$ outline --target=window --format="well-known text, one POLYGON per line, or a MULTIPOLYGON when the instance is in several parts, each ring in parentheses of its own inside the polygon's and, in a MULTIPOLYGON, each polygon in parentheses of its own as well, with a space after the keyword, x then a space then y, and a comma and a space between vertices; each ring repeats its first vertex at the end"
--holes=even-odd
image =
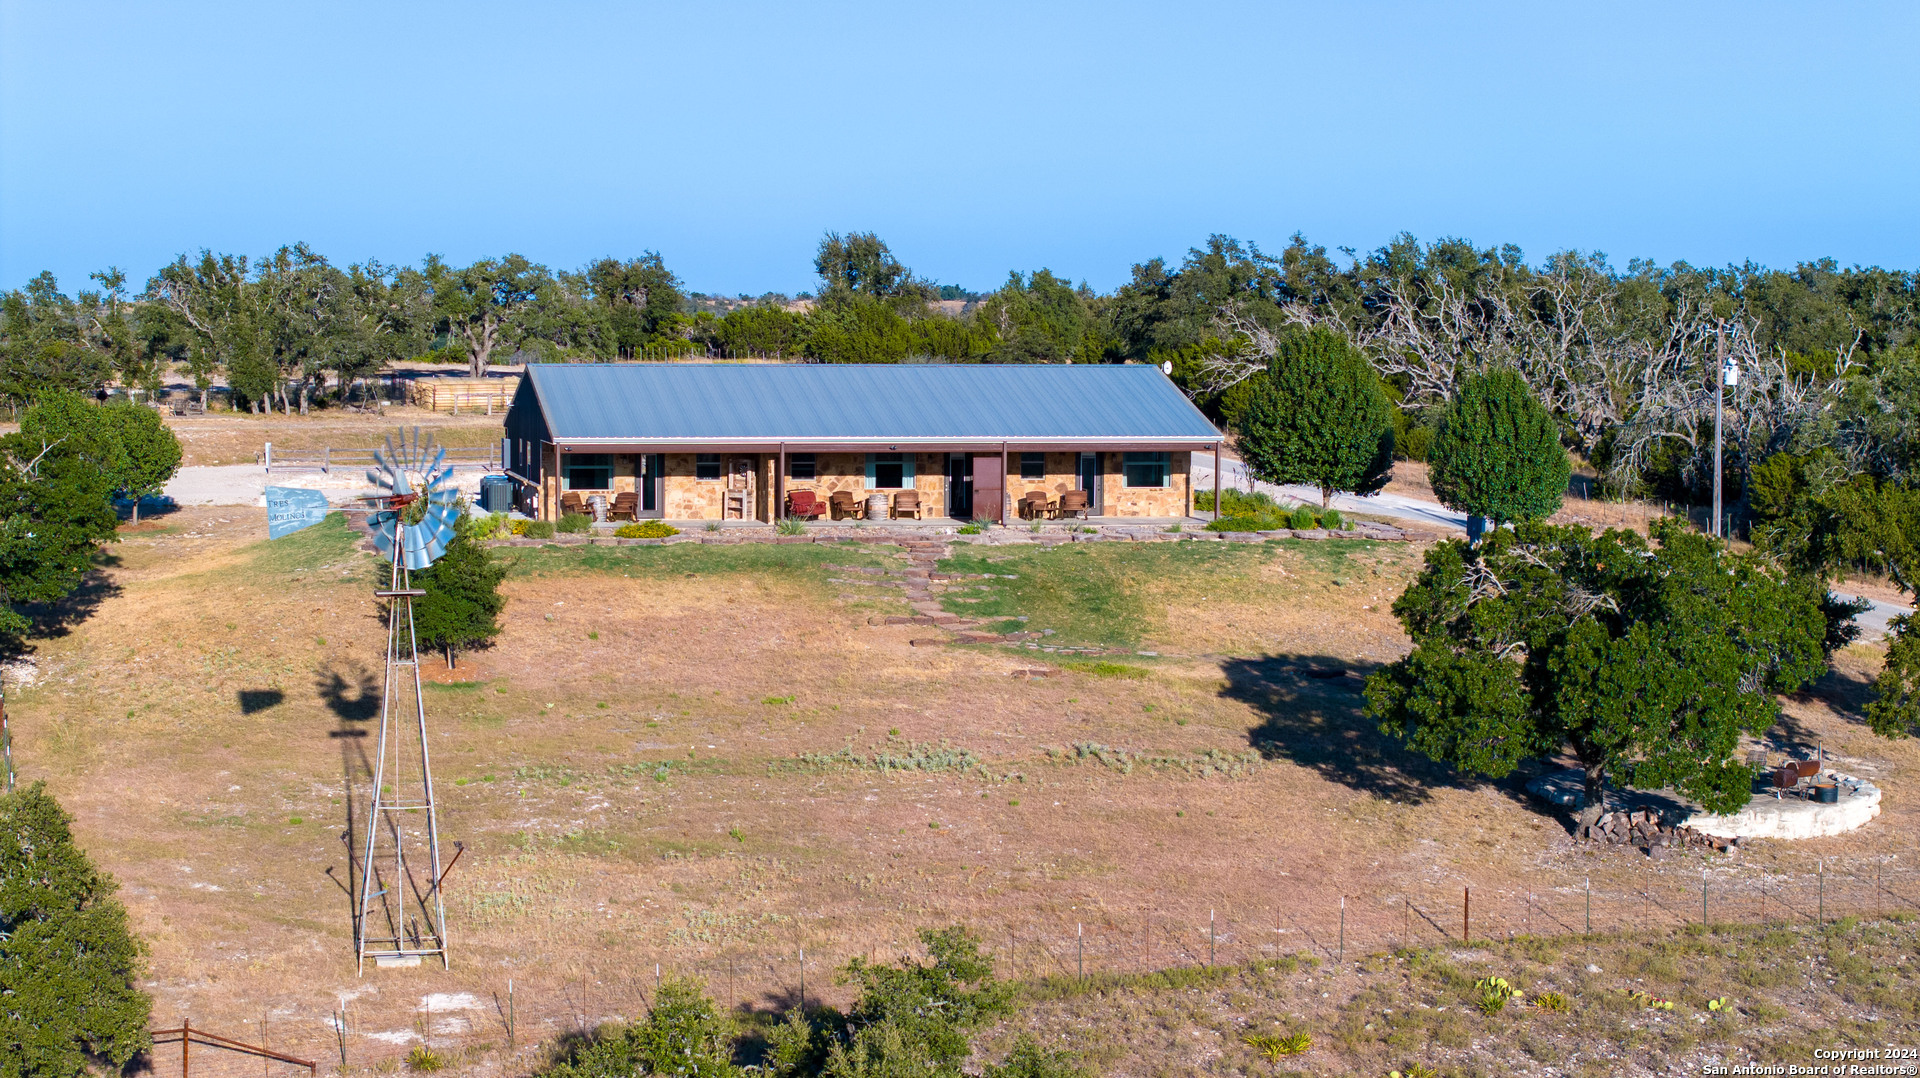
POLYGON ((1168 485, 1168 478, 1170 454, 1166 452, 1126 452, 1124 456, 1123 469, 1126 486, 1130 488, 1145 487, 1164 487, 1168 485))
POLYGON ((721 458, 719 454, 697 454, 695 465, 695 479, 706 481, 719 481, 722 477, 721 458))
POLYGON ((914 460, 912 454, 892 453, 874 453, 867 456, 867 487, 872 488, 903 488, 912 486, 914 479, 914 460))
POLYGON ((1024 480, 1043 480, 1046 476, 1046 456, 1044 452, 1021 452, 1019 461, 1020 477, 1024 480))
POLYGON ((611 456, 607 454, 569 454, 562 456, 563 490, 606 490, 612 487, 612 469, 611 456))
POLYGON ((796 480, 816 480, 816 455, 809 453, 797 453, 789 456, 788 460, 789 470, 789 478, 796 480))

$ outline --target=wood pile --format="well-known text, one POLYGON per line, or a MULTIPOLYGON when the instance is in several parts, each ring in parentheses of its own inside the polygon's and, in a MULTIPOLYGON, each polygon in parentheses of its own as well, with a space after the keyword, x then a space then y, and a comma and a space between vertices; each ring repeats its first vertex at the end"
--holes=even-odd
POLYGON ((1709 849, 1723 853, 1738 841, 1710 835, 1684 826, 1665 824, 1658 813, 1649 808, 1629 811, 1616 811, 1602 815, 1594 824, 1581 826, 1575 836, 1582 840, 1642 847, 1650 850, 1676 847, 1709 849))

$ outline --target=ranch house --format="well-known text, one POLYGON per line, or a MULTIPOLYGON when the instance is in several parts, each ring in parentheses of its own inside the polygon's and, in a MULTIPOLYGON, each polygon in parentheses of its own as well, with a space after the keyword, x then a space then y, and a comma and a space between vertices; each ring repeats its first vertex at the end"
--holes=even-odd
POLYGON ((772 522, 785 515, 824 519, 1009 520, 1015 518, 1182 518, 1192 514, 1191 454, 1218 450, 1221 435, 1157 367, 1144 365, 866 365, 630 363, 626 364, 529 364, 504 424, 521 509, 546 520, 574 510, 607 519, 772 522))

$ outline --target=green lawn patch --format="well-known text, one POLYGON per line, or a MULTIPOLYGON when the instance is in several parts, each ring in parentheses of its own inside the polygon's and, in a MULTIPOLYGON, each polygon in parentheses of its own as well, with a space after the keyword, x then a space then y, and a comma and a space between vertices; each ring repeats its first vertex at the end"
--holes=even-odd
POLYGON ((1376 545, 1367 541, 1283 540, 1265 544, 1234 544, 1214 542, 1146 543, 1097 543, 1006 549, 956 548, 954 555, 939 564, 943 573, 995 573, 997 578, 961 584, 944 595, 943 607, 950 612, 989 621, 1026 617, 1027 630, 1054 630, 1050 642, 1072 646, 1134 647, 1164 631, 1166 604, 1190 596, 1209 595, 1220 599, 1273 586, 1258 575, 1277 549, 1300 550, 1313 570, 1332 572, 1344 565, 1349 555, 1376 545))
POLYGON ((899 566, 897 559, 888 557, 896 548, 882 546, 748 543, 732 546, 678 545, 610 547, 594 546, 551 546, 495 551, 513 566, 511 576, 533 578, 556 575, 583 574, 625 575, 633 577, 714 574, 762 574, 818 581, 834 574, 828 566, 899 566))

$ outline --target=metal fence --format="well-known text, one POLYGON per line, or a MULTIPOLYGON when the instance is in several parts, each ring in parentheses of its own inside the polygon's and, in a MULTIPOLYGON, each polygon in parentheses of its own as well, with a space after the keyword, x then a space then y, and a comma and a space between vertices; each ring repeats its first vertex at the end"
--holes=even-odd
MULTIPOLYGON (((1485 887, 1454 881, 1388 883, 1373 891, 1309 903, 1285 899, 1250 905, 1209 904, 1203 895, 1153 908, 1028 916, 970 924, 1002 977, 1023 980, 1155 979, 1205 967, 1234 967, 1308 959, 1330 966, 1404 948, 1469 947, 1520 937, 1574 937, 1678 930, 1693 925, 1811 925, 1920 916, 1920 850, 1895 854, 1754 865, 1720 855, 1689 866, 1645 857, 1624 873, 1614 857, 1595 866, 1609 878, 1604 885, 1584 875, 1542 873, 1534 885, 1485 887)), ((644 1014, 661 978, 693 976, 725 1007, 765 1011, 848 1003, 854 990, 836 976, 854 958, 877 962, 924 959, 924 949, 910 933, 861 940, 854 932, 832 941, 824 934, 788 945, 700 943, 565 982, 544 978, 538 987, 506 980, 479 992, 485 1007, 468 1015, 465 1034, 434 1039, 507 1047, 531 1059, 556 1037, 590 1031, 607 1019, 644 1014)), ((351 1006, 303 1029, 289 1049, 320 1060, 323 1072, 379 1065, 407 1052, 377 1020, 364 1029, 351 1006)))

